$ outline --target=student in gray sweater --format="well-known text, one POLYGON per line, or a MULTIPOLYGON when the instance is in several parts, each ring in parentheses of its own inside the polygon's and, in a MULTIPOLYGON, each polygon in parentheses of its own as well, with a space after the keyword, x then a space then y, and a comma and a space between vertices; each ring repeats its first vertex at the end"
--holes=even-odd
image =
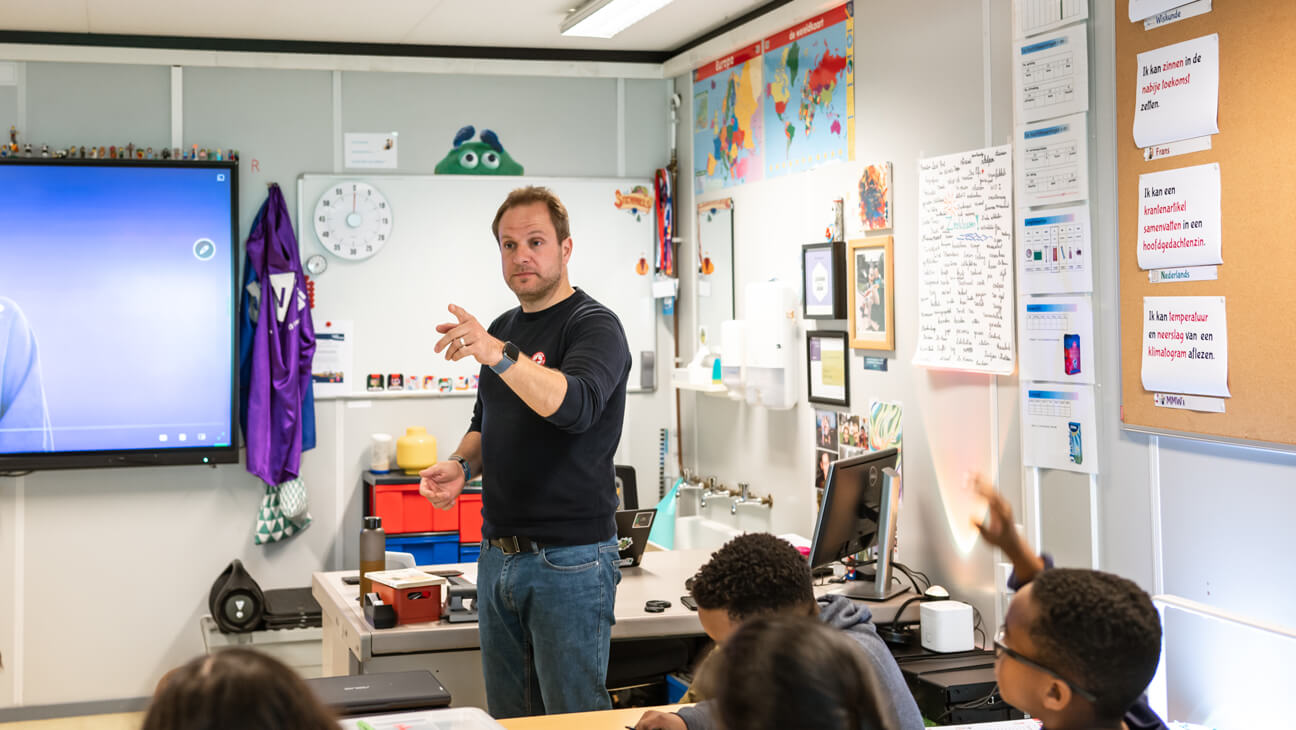
MULTIPOLYGON (((871 621, 870 609, 843 596, 827 596, 815 601, 809 564, 791 544, 770 534, 752 533, 736 537, 719 549, 694 577, 691 592, 698 605, 698 614, 703 628, 710 638, 722 645, 747 619, 770 615, 817 616, 826 625, 842 632, 857 648, 861 656, 871 665, 896 721, 897 730, 920 730, 924 727, 920 713, 896 663, 871 621)), ((699 702, 695 706, 682 708, 676 713, 646 712, 635 726, 637 730, 708 730, 717 726, 715 704, 694 692, 684 697, 683 702, 699 702)), ((710 671, 710 656, 696 674, 701 677, 710 671)))

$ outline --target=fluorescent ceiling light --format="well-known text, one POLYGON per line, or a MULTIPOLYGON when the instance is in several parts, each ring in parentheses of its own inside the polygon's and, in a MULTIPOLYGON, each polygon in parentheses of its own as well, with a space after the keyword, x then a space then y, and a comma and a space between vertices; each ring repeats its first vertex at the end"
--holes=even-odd
POLYGON ((670 3, 673 0, 592 0, 568 16, 560 26, 561 34, 567 36, 610 38, 670 3))

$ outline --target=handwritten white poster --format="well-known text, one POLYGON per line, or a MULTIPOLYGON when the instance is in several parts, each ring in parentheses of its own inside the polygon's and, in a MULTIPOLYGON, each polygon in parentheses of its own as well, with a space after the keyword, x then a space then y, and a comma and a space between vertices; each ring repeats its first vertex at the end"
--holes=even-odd
POLYGON ((1222 264, 1221 189, 1219 163, 1200 165, 1140 175, 1137 255, 1140 269, 1152 269, 1222 264))
POLYGON ((920 271, 919 276, 919 336, 914 363, 921 366, 1003 374, 1012 374, 1014 367, 1013 227, 1011 145, 996 147, 919 160, 920 271))
POLYGON ((1212 34, 1139 54, 1137 60, 1137 89, 1133 134, 1139 148, 1218 133, 1219 57, 1219 34, 1212 34))
POLYGON ((1094 390, 1092 385, 1061 385, 1037 382, 1023 382, 1021 395, 1023 442, 1023 461, 1024 465, 1086 473, 1096 473, 1098 463, 1094 390))
POLYGON ((1200 297, 1145 297, 1142 358, 1142 383, 1145 390, 1163 393, 1174 393, 1230 397, 1227 381, 1228 369, 1228 339, 1225 300, 1221 295, 1200 297))
POLYGON ((1089 296, 1066 297, 1026 297, 1022 317, 1020 339, 1021 377, 1027 379, 1060 382, 1094 383, 1094 368, 1093 307, 1089 296))
POLYGON ((1079 293, 1093 291, 1091 236, 1088 204, 1077 204, 1040 211, 1018 210, 1018 292, 1024 294, 1079 293))
POLYGON ((1051 34, 1017 42, 1014 46, 1014 78, 1016 86, 1017 118, 1025 123, 1087 111, 1088 101, 1087 24, 1079 24, 1051 34))
POLYGON ((1018 188, 1022 196, 1021 205, 1027 207, 1087 200, 1088 184, 1087 128, 1084 113, 1069 116, 1017 128, 1017 166, 1018 188))

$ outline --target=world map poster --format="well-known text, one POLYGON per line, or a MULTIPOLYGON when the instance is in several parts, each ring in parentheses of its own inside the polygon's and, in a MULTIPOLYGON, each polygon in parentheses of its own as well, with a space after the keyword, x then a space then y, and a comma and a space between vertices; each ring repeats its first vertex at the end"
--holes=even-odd
POLYGON ((693 137, 695 193, 699 194, 762 179, 763 121, 761 106, 762 85, 761 44, 757 43, 713 62, 694 71, 693 107, 693 137))
POLYGON ((808 170, 830 162, 854 159, 854 102, 853 3, 847 3, 763 40, 765 158, 765 177, 775 177, 808 170))

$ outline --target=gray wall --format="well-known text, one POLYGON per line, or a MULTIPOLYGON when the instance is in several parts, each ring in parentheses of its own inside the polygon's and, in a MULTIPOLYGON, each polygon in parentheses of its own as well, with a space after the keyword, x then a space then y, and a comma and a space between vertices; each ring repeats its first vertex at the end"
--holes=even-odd
MULTIPOLYGON (((987 625, 993 621, 993 555, 975 537, 970 521, 974 507, 963 485, 969 468, 998 476, 1003 491, 1017 503, 1021 484, 1016 378, 932 371, 912 366, 917 330, 918 272, 917 159, 1005 143, 1011 135, 1010 6, 1006 1, 984 4, 944 0, 920 3, 855 3, 856 162, 709 193, 697 201, 733 197, 738 314, 742 317, 744 285, 777 276, 800 284, 800 244, 820 240, 830 200, 857 184, 863 164, 880 160, 893 162, 896 348, 887 373, 863 370, 862 354, 850 354, 851 412, 866 413, 872 398, 903 403, 905 493, 899 528, 900 558, 978 607, 987 625)), ((773 531, 811 535, 815 512, 813 485, 813 405, 803 401, 792 411, 776 412, 719 399, 684 394, 685 462, 730 484, 747 480, 757 494, 774 493, 773 531)), ((779 10, 780 15, 726 37, 734 48, 814 14, 816 3, 799 1, 779 10)), ((680 228, 691 243, 696 235, 691 189, 681 193, 680 228)), ((682 170, 692 170, 691 132, 686 121, 678 133, 682 170)), ((692 98, 692 79, 680 76, 675 87, 686 101, 692 98)), ((845 323, 804 323, 804 329, 844 329, 845 323)), ((804 372, 797 390, 804 396, 804 372)))
MULTIPOLYGON (((240 558, 264 589, 309 585, 311 571, 356 566, 362 495, 359 486, 371 432, 401 434, 407 425, 424 425, 440 439, 442 455, 454 447, 469 422, 472 398, 317 402, 318 447, 303 456, 302 475, 311 493, 312 527, 285 543, 256 548, 251 541, 263 486, 240 466, 54 471, 0 481, 0 706, 148 695, 163 672, 203 651, 198 624, 212 580, 232 558, 240 558), (86 599, 67 601, 69 574, 86 599)), ((240 149, 240 237, 245 239, 269 182, 279 182, 295 216, 296 176, 308 172, 332 172, 344 131, 400 131, 400 172, 430 174, 461 125, 491 126, 532 175, 593 177, 631 176, 646 180, 667 161, 667 82, 602 78, 510 77, 186 66, 182 81, 183 144, 240 149), (618 122, 625 126, 624 170, 618 171, 618 122), (618 109, 618 83, 624 84, 624 109, 618 109), (339 74, 340 97, 334 97, 334 72, 339 74), (335 129, 335 104, 342 123, 335 129)), ((171 142, 171 66, 31 62, 20 64, 26 98, 25 119, 19 119, 18 88, 0 86, 0 128, 16 122, 25 141, 54 145, 134 143, 159 148, 171 142)), ((636 466, 644 502, 656 501, 658 429, 669 424, 669 394, 663 389, 630 395, 619 461, 636 466)), ((658 362, 670 362, 672 332, 658 316, 658 362)))

